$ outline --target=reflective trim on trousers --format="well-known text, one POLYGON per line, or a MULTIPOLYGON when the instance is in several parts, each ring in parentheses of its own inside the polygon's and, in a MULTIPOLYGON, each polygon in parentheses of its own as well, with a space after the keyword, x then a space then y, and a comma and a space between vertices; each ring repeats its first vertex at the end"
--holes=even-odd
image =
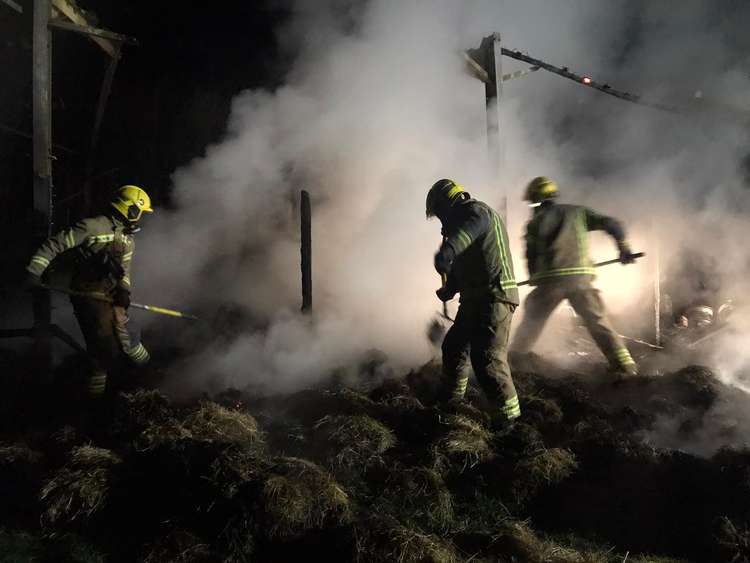
POLYGON ((500 409, 503 414, 508 420, 512 420, 519 417, 521 413, 520 405, 519 400, 517 395, 510 399, 506 400, 504 406, 500 409))

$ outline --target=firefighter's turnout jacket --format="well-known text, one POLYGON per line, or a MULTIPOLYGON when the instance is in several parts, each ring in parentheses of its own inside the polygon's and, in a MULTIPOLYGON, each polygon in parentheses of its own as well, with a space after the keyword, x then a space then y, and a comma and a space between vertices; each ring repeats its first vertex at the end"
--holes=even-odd
POLYGON ((498 417, 503 420, 513 420, 521 414, 520 404, 512 379, 507 354, 508 339, 513 312, 519 301, 517 288, 505 225, 497 213, 484 203, 469 198, 453 205, 446 217, 442 218, 444 241, 439 252, 453 258, 446 285, 450 293, 460 292, 460 304, 455 321, 443 340, 443 385, 445 394, 457 399, 464 397, 468 382, 468 366, 470 362, 479 383, 490 400, 499 406, 498 417))
MULTIPOLYGON (((131 265, 134 253, 134 239, 127 224, 112 215, 103 215, 84 219, 48 238, 33 255, 27 267, 28 271, 41 277, 56 257, 65 252, 75 252, 71 289, 77 292, 111 296, 117 288, 130 291, 131 283, 130 279, 131 265)), ((135 364, 145 364, 149 359, 149 353, 129 325, 129 319, 125 310, 112 304, 83 297, 70 297, 92 361, 94 374, 88 384, 93 395, 103 391, 107 373, 111 368, 118 352, 122 352, 135 364)))

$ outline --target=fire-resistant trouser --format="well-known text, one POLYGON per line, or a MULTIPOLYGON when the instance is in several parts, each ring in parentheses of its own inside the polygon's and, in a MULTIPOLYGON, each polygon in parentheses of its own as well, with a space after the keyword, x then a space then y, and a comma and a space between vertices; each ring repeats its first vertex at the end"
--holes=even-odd
POLYGON ((613 368, 630 373, 635 372, 636 365, 622 339, 614 329, 607 318, 605 308, 599 291, 592 286, 589 278, 550 280, 536 287, 528 296, 524 304, 524 316, 513 340, 512 349, 519 352, 529 352, 539 337, 547 320, 556 307, 565 299, 569 301, 574 310, 582 319, 591 336, 613 368))
POLYGON ((515 305, 497 301, 463 301, 459 307, 454 324, 447 333, 442 345, 444 394, 453 398, 462 398, 465 394, 468 382, 468 366, 469 360, 479 383, 490 401, 499 406, 501 416, 508 420, 516 419, 521 412, 508 361, 508 341, 513 313, 515 305))
POLYGON ((101 396, 106 389, 108 375, 113 373, 119 368, 119 361, 123 353, 134 363, 138 365, 145 364, 149 359, 149 353, 141 343, 135 341, 128 333, 128 316, 124 309, 102 301, 75 297, 71 299, 76 317, 84 337, 91 366, 87 387, 88 394, 93 397, 101 396))

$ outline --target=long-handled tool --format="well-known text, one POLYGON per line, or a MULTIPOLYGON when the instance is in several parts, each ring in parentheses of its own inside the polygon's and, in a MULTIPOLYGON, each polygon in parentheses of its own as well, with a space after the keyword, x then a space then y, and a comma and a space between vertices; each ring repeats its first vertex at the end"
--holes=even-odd
MULTIPOLYGON (((144 310, 160 314, 191 320, 198 320, 198 317, 190 314, 175 310, 155 306, 151 305, 147 305, 131 302, 130 307, 144 310)), ((52 286, 41 286, 45 289, 62 293, 73 296, 91 299, 111 303, 112 299, 106 295, 98 292, 79 292, 64 288, 52 286)))
MULTIPOLYGON (((617 259, 613 259, 592 264, 594 268, 597 268, 614 264, 621 263, 621 261, 618 257, 617 259)), ((638 252, 630 255, 632 259, 636 259, 641 258, 645 256, 645 252, 638 252)), ((529 279, 517 283, 518 286, 524 286, 530 284, 531 280, 529 279)))

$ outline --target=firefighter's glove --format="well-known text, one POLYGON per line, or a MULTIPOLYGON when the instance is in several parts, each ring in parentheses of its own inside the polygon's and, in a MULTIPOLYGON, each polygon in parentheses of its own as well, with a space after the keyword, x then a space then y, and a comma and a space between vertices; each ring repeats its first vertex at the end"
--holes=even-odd
POLYGON ((454 252, 450 246, 444 245, 435 256, 434 261, 434 266, 436 270, 441 276, 449 273, 454 256, 454 252))
POLYGON ((130 305, 130 291, 121 287, 115 289, 112 300, 113 305, 127 309, 130 305))
POLYGON ((28 271, 24 284, 26 290, 30 291, 42 288, 43 286, 41 276, 28 271))
POLYGON ((445 302, 449 301, 453 299, 456 293, 456 291, 444 286, 436 290, 436 294, 439 300, 445 302))
POLYGON ((619 259, 622 264, 631 264, 635 262, 635 259, 629 245, 624 242, 619 244, 619 250, 620 254, 619 259))

